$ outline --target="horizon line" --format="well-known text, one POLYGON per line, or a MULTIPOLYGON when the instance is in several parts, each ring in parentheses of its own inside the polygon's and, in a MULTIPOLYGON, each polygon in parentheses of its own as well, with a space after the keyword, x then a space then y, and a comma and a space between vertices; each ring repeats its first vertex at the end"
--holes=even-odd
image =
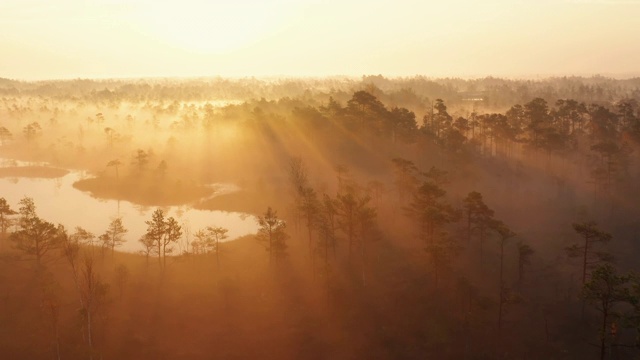
POLYGON ((456 79, 465 80, 496 79, 516 81, 531 80, 541 80, 563 78, 603 78, 622 81, 640 78, 640 72, 634 72, 630 73, 602 73, 580 74, 526 74, 516 75, 472 74, 450 75, 438 76, 418 73, 411 75, 396 75, 392 74, 386 75, 382 73, 372 74, 349 75, 343 74, 319 75, 287 75, 283 74, 275 75, 165 75, 115 76, 97 76, 93 77, 85 76, 69 76, 31 79, 25 78, 16 78, 0 76, 0 80, 27 83, 52 82, 61 82, 82 80, 99 81, 123 81, 156 80, 200 80, 223 79, 242 80, 251 79, 264 80, 309 79, 315 80, 330 79, 360 80, 366 77, 380 77, 391 80, 396 80, 416 78, 423 78, 435 80, 456 79))

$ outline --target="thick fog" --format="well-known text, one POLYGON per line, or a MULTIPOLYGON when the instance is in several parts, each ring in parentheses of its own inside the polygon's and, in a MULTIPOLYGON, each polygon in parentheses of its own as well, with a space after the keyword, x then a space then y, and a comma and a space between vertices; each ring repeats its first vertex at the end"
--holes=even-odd
POLYGON ((638 271, 640 197, 640 81, 570 77, 539 80, 395 78, 368 76, 360 78, 183 79, 83 80, 28 82, 0 79, 0 353, 2 359, 165 359, 256 358, 269 359, 418 358, 422 359, 631 358, 638 355, 640 284, 633 271, 638 271))

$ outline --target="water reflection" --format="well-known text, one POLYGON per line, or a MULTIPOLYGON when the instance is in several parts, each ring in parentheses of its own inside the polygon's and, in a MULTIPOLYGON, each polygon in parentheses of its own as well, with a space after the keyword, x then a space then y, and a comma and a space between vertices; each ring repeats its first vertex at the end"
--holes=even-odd
MULTIPOLYGON (((120 249, 124 251, 135 252, 142 248, 138 240, 146 231, 145 221, 150 220, 155 207, 133 204, 127 201, 99 199, 93 197, 72 187, 72 184, 83 177, 79 171, 73 171, 62 177, 54 179, 28 178, 0 178, 0 197, 4 197, 14 210, 18 210, 18 202, 25 196, 33 198, 37 208, 38 215, 49 222, 62 224, 72 233, 77 225, 82 227, 98 236, 105 232, 108 225, 114 218, 121 217, 123 224, 128 231, 125 236, 126 242, 120 249)), ((183 249, 187 246, 183 243, 189 239, 190 234, 208 226, 221 226, 229 229, 229 240, 256 232, 257 226, 254 217, 243 213, 218 211, 198 210, 184 204, 183 206, 161 206, 167 216, 173 216, 183 227, 183 239, 180 245, 183 249)))

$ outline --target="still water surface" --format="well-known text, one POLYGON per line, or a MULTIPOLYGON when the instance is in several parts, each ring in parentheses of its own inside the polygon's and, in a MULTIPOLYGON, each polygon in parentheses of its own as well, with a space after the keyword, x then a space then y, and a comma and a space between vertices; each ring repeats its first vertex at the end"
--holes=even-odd
MULTIPOLYGON (((138 241, 146 231, 145 221, 151 220, 152 213, 158 208, 134 204, 123 200, 98 199, 73 187, 73 183, 85 177, 81 171, 71 171, 63 177, 53 179, 35 178, 0 178, 0 197, 4 197, 12 208, 17 211, 19 200, 26 196, 34 199, 38 216, 47 221, 65 226, 71 234, 78 225, 98 236, 104 232, 113 218, 122 217, 123 226, 129 231, 124 237, 127 241, 119 250, 137 253, 143 247, 138 241)), ((183 228, 182 249, 186 240, 192 241, 195 232, 208 226, 220 226, 228 229, 229 240, 257 232, 257 224, 253 215, 235 212, 197 210, 188 205, 162 207, 166 217, 173 216, 183 228)), ((25 164, 17 162, 19 166, 25 164)))

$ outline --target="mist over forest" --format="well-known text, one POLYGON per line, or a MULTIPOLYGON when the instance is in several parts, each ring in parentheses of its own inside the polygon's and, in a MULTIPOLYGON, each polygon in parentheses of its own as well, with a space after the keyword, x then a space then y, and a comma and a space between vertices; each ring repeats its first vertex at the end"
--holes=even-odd
POLYGON ((167 78, 25 81, 0 78, 0 359, 631 359, 640 356, 640 86, 640 78, 562 77, 540 79, 391 77, 380 76, 297 78, 167 78))

